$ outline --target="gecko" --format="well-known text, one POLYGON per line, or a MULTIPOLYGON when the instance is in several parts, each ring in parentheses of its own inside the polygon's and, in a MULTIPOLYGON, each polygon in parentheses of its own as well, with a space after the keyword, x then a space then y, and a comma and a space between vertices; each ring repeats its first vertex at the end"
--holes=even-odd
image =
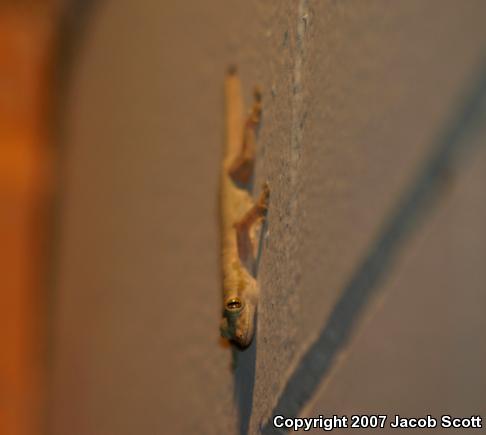
POLYGON ((253 105, 245 121, 241 83, 235 67, 230 67, 225 79, 226 125, 226 144, 222 167, 221 188, 221 216, 223 309, 220 329, 222 336, 243 349, 249 346, 253 338, 255 330, 255 318, 259 293, 259 286, 257 280, 257 261, 259 249, 259 236, 267 214, 270 190, 267 183, 263 184, 258 201, 254 201, 252 194, 256 149, 256 139, 262 116, 262 94, 260 88, 255 88, 253 105))

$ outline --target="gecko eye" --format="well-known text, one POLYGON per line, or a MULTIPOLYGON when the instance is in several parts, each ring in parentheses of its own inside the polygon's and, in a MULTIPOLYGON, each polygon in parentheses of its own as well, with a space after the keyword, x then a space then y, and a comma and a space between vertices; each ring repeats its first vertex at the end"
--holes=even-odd
POLYGON ((233 298, 228 299, 225 304, 225 308, 229 311, 235 313, 233 312, 238 312, 242 309, 243 305, 242 301, 237 297, 233 297, 233 298))

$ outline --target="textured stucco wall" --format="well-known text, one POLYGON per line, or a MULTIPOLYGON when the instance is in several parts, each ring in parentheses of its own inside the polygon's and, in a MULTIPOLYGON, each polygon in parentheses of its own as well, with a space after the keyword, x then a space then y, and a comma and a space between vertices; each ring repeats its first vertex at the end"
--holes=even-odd
POLYGON ((202 2, 104 0, 95 7, 73 65, 66 113, 64 175, 58 269, 50 426, 53 434, 268 433, 267 419, 276 411, 310 416, 324 413, 381 412, 426 413, 446 410, 467 414, 485 412, 484 346, 478 346, 486 319, 479 307, 485 305, 484 152, 485 131, 477 127, 485 117, 482 101, 486 39, 484 2, 470 1, 459 9, 454 1, 354 1, 239 2, 214 0, 202 2), (272 190, 268 229, 260 269, 262 291, 256 340, 250 349, 237 356, 237 370, 231 371, 231 353, 218 339, 220 297, 217 213, 217 191, 223 136, 222 75, 228 62, 237 62, 248 100, 254 83, 263 85, 265 108, 257 168, 257 184, 267 179, 272 190))

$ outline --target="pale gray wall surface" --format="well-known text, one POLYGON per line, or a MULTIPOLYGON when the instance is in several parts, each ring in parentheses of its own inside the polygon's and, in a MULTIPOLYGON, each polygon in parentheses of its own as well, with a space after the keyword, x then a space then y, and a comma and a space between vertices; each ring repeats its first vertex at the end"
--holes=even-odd
POLYGON ((94 8, 72 68, 65 126, 64 181, 58 254, 50 432, 57 435, 273 433, 270 417, 277 412, 293 415, 372 413, 426 414, 431 413, 486 414, 485 334, 486 282, 486 203, 485 104, 486 6, 485 2, 424 1, 209 1, 201 2, 104 0, 94 8), (231 372, 231 353, 218 339, 220 292, 217 209, 219 171, 223 144, 223 75, 228 62, 237 62, 248 102, 254 83, 264 88, 264 120, 260 135, 256 186, 267 179, 271 189, 268 229, 260 267, 261 295, 256 339, 250 349, 238 355, 236 372, 231 372))

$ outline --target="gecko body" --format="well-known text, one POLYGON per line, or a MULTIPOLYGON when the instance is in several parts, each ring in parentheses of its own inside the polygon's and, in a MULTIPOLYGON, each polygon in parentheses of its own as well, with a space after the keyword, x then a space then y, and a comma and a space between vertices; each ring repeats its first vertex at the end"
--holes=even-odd
POLYGON ((234 69, 227 74, 225 82, 226 117, 226 146, 222 169, 221 190, 221 208, 223 295, 223 305, 221 325, 221 335, 244 349, 251 343, 255 329, 255 317, 258 301, 259 286, 256 277, 257 238, 267 211, 269 192, 268 185, 264 185, 259 199, 255 204, 251 191, 255 158, 256 136, 261 117, 261 93, 256 89, 252 109, 244 123, 243 102, 240 81, 234 69))

